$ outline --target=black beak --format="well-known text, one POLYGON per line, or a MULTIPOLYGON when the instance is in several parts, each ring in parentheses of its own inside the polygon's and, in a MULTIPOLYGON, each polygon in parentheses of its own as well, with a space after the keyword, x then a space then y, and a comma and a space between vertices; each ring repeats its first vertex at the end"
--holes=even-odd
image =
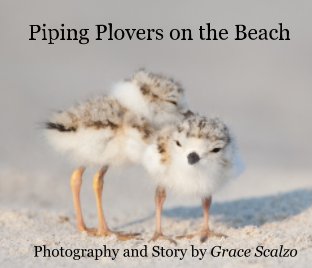
POLYGON ((187 157, 188 161, 188 162, 190 165, 197 164, 195 163, 199 162, 200 158, 198 154, 195 152, 190 153, 187 157))

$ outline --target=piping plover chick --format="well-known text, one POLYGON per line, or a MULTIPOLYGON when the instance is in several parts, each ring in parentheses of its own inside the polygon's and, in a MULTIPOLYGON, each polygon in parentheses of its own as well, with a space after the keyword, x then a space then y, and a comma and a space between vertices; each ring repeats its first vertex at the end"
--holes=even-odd
MULTIPOLYGON (((79 167, 74 171, 71 177, 71 186, 78 230, 96 235, 107 236, 113 233, 109 228, 106 222, 103 211, 102 204, 103 178, 109 167, 114 166, 121 166, 127 163, 137 163, 141 161, 142 155, 154 131, 164 125, 175 122, 181 118, 183 113, 186 109, 183 90, 179 84, 166 77, 144 71, 138 71, 131 79, 118 83, 113 89, 110 95, 98 97, 76 105, 67 110, 56 113, 46 124, 46 132, 48 140, 60 152, 66 154, 76 162, 79 167), (81 209, 80 194, 83 172, 87 166, 99 166, 99 170, 94 177, 93 184, 96 200, 99 224, 97 230, 86 228, 81 209)), ((130 234, 115 233, 118 239, 125 240, 135 237, 130 234)))
MULTIPOLYGON (((208 224, 211 201, 212 194, 231 178, 236 176, 241 172, 242 167, 238 151, 228 127, 219 118, 208 118, 196 115, 192 115, 185 119, 180 123, 175 126, 164 128, 147 148, 143 158, 143 165, 156 181, 157 186, 155 198, 156 208, 156 230, 152 240, 162 239, 166 239, 174 243, 176 242, 169 237, 163 235, 161 227, 161 217, 163 205, 166 197, 166 189, 172 190, 180 194, 188 194, 202 199, 202 203, 204 219, 204 223, 203 227, 199 233, 200 239, 203 243, 210 236, 216 235, 221 236, 210 229, 208 224)), ((191 238, 195 235, 188 235, 183 237, 191 238)))

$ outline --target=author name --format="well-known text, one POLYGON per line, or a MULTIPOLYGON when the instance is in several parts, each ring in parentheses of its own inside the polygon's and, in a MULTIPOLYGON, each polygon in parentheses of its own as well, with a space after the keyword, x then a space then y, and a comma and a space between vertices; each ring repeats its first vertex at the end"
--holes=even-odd
POLYGON ((221 246, 216 246, 212 247, 210 251, 210 255, 213 257, 252 257, 250 256, 257 257, 296 257, 298 253, 297 249, 292 249, 284 247, 284 245, 280 245, 279 247, 273 248, 266 248, 263 246, 258 246, 254 249, 248 248, 242 249, 244 248, 224 248, 221 246))
POLYGON ((56 248, 50 248, 46 245, 34 245, 34 257, 53 258, 71 258, 75 260, 79 260, 82 258, 91 258, 98 260, 101 258, 109 258, 113 260, 120 257, 127 258, 145 258, 149 257, 156 258, 163 258, 183 260, 187 256, 195 259, 202 260, 205 258, 221 258, 225 257, 238 258, 259 257, 280 258, 292 258, 297 256, 298 252, 296 248, 287 248, 283 245, 272 248, 266 248, 260 245, 255 248, 228 248, 217 245, 210 248, 203 248, 192 245, 188 248, 168 248, 157 245, 149 248, 147 244, 137 248, 126 248, 122 249, 116 248, 112 248, 106 245, 102 245, 102 247, 96 248, 74 248, 76 249, 62 247, 56 248))

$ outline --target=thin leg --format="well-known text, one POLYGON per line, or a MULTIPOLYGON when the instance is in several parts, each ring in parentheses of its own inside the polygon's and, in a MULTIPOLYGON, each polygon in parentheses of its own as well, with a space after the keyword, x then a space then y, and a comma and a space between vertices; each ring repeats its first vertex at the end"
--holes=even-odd
POLYGON ((161 219, 162 215, 163 205, 166 199, 166 193, 165 189, 161 187, 157 187, 155 197, 156 215, 156 233, 162 234, 160 233, 162 233, 161 223, 161 219))
POLYGON ((166 240, 176 245, 178 243, 172 239, 171 238, 164 235, 163 236, 161 225, 161 219, 162 215, 163 205, 166 199, 166 192, 164 188, 159 186, 158 186, 156 190, 155 197, 156 217, 156 230, 154 234, 154 235, 150 241, 155 241, 159 239, 166 240))
POLYGON ((210 197, 206 198, 203 198, 202 200, 203 216, 203 225, 202 229, 198 232, 197 233, 180 236, 177 238, 186 238, 191 239, 198 235, 200 236, 200 240, 202 243, 206 241, 208 238, 213 236, 220 237, 226 237, 226 235, 212 231, 209 227, 209 213, 212 201, 212 198, 210 197))
POLYGON ((72 174, 70 183, 73 196, 74 210, 75 208, 76 217, 76 221, 77 227, 79 231, 86 231, 86 226, 84 222, 81 207, 80 197, 80 193, 82 182, 82 176, 85 169, 85 167, 81 167, 77 169, 72 173, 72 174))
POLYGON ((227 237, 227 236, 221 233, 213 232, 215 231, 210 230, 209 225, 209 213, 212 201, 212 200, 211 196, 207 198, 203 198, 202 202, 203 212, 203 218, 204 222, 203 223, 203 227, 201 231, 200 232, 200 240, 201 242, 205 242, 208 238, 213 236, 218 237, 227 237))
POLYGON ((94 177, 93 184, 93 188, 95 193, 97 209, 98 219, 99 224, 98 227, 98 233, 96 234, 106 236, 111 234, 111 231, 110 231, 106 222, 103 210, 102 203, 102 197, 103 185, 104 183, 103 178, 108 168, 109 167, 103 167, 98 171, 94 177))
POLYGON ((98 227, 97 234, 95 235, 102 236, 109 236, 113 234, 116 235, 119 240, 127 240, 135 238, 138 234, 137 233, 131 234, 124 234, 116 232, 112 232, 109 228, 105 219, 102 203, 102 195, 104 183, 104 176, 106 173, 108 169, 108 167, 103 167, 98 171, 94 177, 93 183, 93 187, 95 194, 97 207, 98 221, 98 227))
POLYGON ((203 227, 201 231, 200 232, 200 240, 201 242, 205 242, 208 238, 209 233, 210 235, 209 222, 209 212, 211 205, 212 201, 212 197, 211 196, 208 198, 204 198, 202 199, 203 217, 203 227))
POLYGON ((209 211, 211 206, 212 200, 212 198, 210 197, 208 198, 203 198, 202 200, 203 216, 203 230, 209 230, 209 211))

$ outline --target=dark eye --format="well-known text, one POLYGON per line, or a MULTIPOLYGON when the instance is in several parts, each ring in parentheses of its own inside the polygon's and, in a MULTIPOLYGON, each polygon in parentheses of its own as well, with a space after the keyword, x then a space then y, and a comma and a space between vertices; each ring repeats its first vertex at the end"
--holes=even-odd
POLYGON ((172 100, 167 100, 167 102, 172 104, 176 106, 177 106, 177 102, 172 100))
POLYGON ((222 149, 220 148, 213 148, 215 149, 211 150, 211 152, 216 153, 220 151, 222 149))
POLYGON ((175 141, 177 146, 182 147, 182 146, 180 142, 176 140, 177 141, 175 141))

